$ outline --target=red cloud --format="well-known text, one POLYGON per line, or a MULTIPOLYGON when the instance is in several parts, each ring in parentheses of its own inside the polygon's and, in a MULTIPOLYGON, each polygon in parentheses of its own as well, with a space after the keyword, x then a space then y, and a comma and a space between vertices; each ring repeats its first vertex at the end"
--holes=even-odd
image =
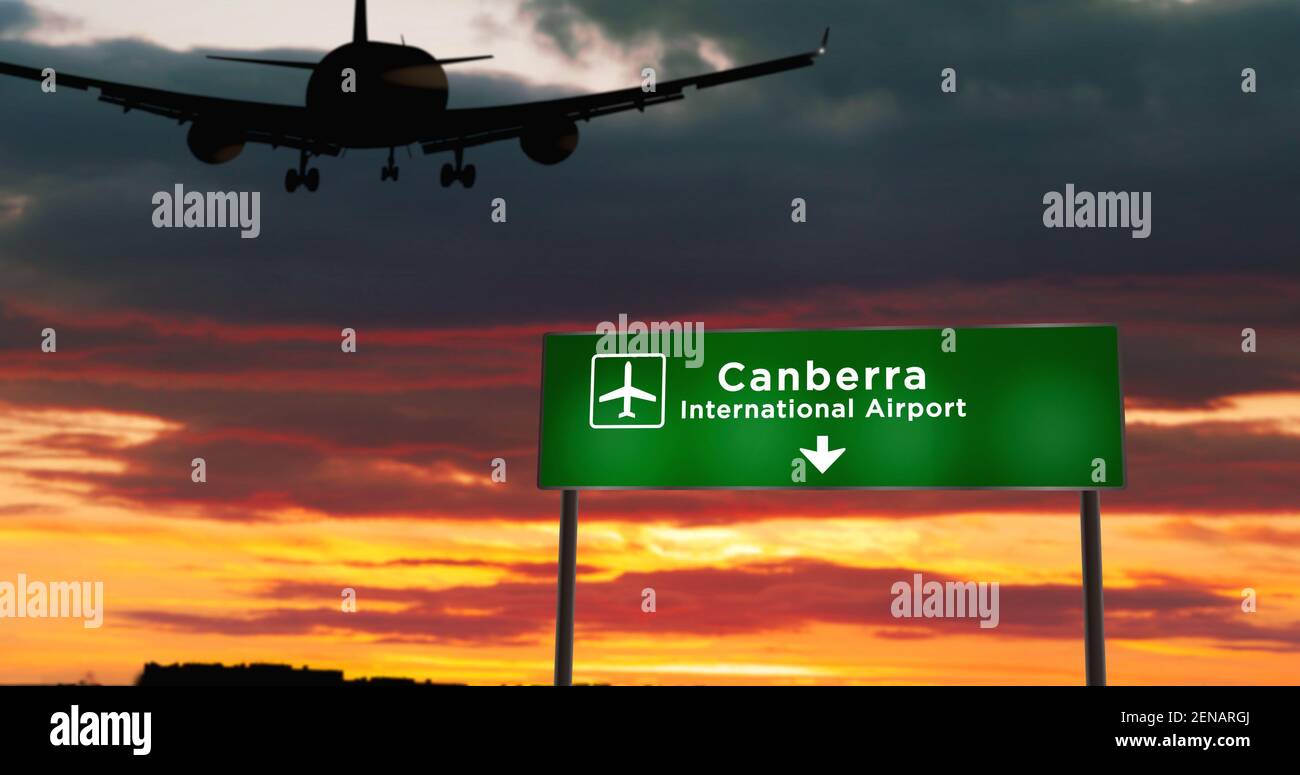
MULTIPOLYGON (((1082 638, 1081 594, 1078 584, 1000 585, 1000 626, 982 631, 974 619, 897 619, 891 614, 892 586, 919 571, 928 582, 957 580, 940 574, 902 568, 857 568, 810 560, 757 564, 726 570, 708 568, 623 574, 610 581, 581 580, 577 594, 577 628, 588 637, 619 633, 721 636, 793 630, 821 622, 878 628, 880 637, 930 637, 965 633, 1001 637, 1073 639, 1082 638), (651 616, 641 611, 642 589, 655 589, 658 609, 651 616)), ((346 632, 384 640, 437 642, 526 643, 547 639, 553 626, 555 584, 510 582, 493 585, 430 590, 407 588, 358 588, 358 599, 402 604, 401 611, 340 613, 337 609, 338 586, 286 581, 263 590, 264 597, 296 602, 329 601, 328 608, 279 608, 247 617, 219 617, 140 610, 128 615, 136 621, 184 631, 243 636, 346 632)), ((1163 577, 1134 588, 1111 589, 1106 592, 1107 637, 1117 640, 1191 638, 1208 639, 1229 647, 1300 651, 1300 625, 1259 626, 1241 614, 1237 600, 1189 580, 1163 577)))
MULTIPOLYGON (((35 442, 43 452, 109 457, 122 465, 121 475, 56 469, 31 476, 78 480, 98 496, 151 509, 192 505, 211 517, 262 520, 282 508, 300 508, 340 517, 386 514, 428 519, 493 516, 511 519, 555 519, 556 496, 534 489, 540 332, 594 326, 562 321, 469 329, 360 329, 360 352, 344 355, 335 326, 240 324, 123 312, 72 315, 0 304, 0 388, 11 409, 91 409, 159 417, 178 428, 144 444, 114 450, 106 440, 68 428, 35 442), (59 327, 59 353, 39 352, 40 330, 48 324, 59 327), (487 488, 490 460, 507 459, 509 483, 487 488), (189 482, 189 460, 207 459, 210 481, 200 488, 189 482)), ((781 303, 677 315, 720 327, 991 323, 1054 320, 1109 320, 1121 323, 1130 404, 1179 406, 1245 391, 1300 390, 1300 327, 1294 308, 1300 283, 1284 278, 1231 278, 1087 280, 1083 282, 1025 281, 978 285, 945 285, 879 293, 835 289, 781 303), (1240 353, 1240 328, 1257 327, 1261 351, 1240 353)), ((1133 512, 1274 512, 1295 510, 1294 482, 1300 479, 1300 442, 1294 437, 1230 423, 1222 426, 1132 426, 1128 432, 1130 488, 1107 497, 1107 509, 1133 512)), ((1072 512, 1077 506, 1067 494, 974 492, 852 493, 678 493, 601 493, 584 496, 584 519, 659 520, 702 524, 784 516, 929 515, 961 512, 1072 512)))

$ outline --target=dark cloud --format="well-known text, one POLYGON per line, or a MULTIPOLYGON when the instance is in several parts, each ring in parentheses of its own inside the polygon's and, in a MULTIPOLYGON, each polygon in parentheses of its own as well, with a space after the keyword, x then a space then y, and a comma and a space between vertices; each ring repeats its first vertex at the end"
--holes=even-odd
MULTIPOLYGON (((1299 107, 1276 96, 1300 83, 1300 69, 1272 49, 1300 16, 1295 7, 1257 1, 1213 8, 1101 3, 812 6, 757 3, 740 27, 722 5, 669 3, 651 12, 625 3, 534 4, 547 34, 586 20, 631 45, 656 32, 678 41, 717 36, 742 60, 790 50, 789 33, 823 12, 836 26, 835 51, 812 70, 691 96, 686 105, 591 124, 592 147, 555 170, 532 166, 510 145, 482 151, 483 186, 471 192, 434 189, 432 160, 420 160, 398 186, 381 186, 359 155, 329 162, 330 186, 315 197, 266 193, 264 238, 157 231, 148 226, 151 193, 180 181, 197 189, 272 185, 288 155, 255 148, 231 167, 206 168, 188 157, 182 131, 164 121, 108 109, 81 92, 44 95, 31 83, 0 80, 0 93, 15 107, 0 133, 0 201, 17 202, 1 221, 0 373, 5 399, 20 407, 103 408, 161 416, 185 429, 119 454, 127 473, 88 479, 104 496, 151 504, 198 503, 216 517, 248 519, 289 502, 340 516, 399 511, 415 516, 482 515, 552 518, 553 502, 533 491, 537 349, 541 330, 585 327, 622 309, 636 316, 699 319, 718 327, 1105 321, 1121 324, 1129 399, 1147 406, 1205 405, 1226 394, 1297 389, 1297 281, 1289 217, 1267 217, 1270 183, 1293 157, 1287 118, 1299 107), (1037 224, 1040 192, 1086 173, 1124 187, 1132 171, 1184 180, 1164 191, 1176 197, 1193 190, 1224 200, 1209 209, 1157 205, 1157 217, 1189 222, 1142 243, 1111 235, 1045 234, 1037 224), (413 472, 479 471, 501 454, 511 459, 512 487, 489 498, 413 472), (1205 85, 1236 54, 1268 71, 1265 91, 1245 99, 1229 76, 1219 90, 1205 85), (198 493, 188 484, 188 460, 203 455, 222 475, 198 493), (964 91, 947 100, 936 93, 938 63, 959 65, 964 91), (794 229, 784 212, 793 189, 813 201, 813 222, 794 229), (347 325, 361 330, 362 355, 340 360, 337 331, 347 325), (1261 346, 1243 369, 1238 337, 1245 325, 1259 329, 1261 346), (60 331, 60 354, 46 358, 33 346, 47 324, 60 331), (1173 155, 1164 142, 1136 143, 1163 133, 1184 150, 1218 142, 1214 154, 1173 155), (510 201, 510 223, 490 225, 486 203, 498 194, 510 201), (1020 197, 1013 219, 989 211, 1020 197), (1105 40, 1104 58, 1077 48, 1105 40), (1028 186, 1044 170, 1075 170, 1028 186), (534 325, 483 329, 513 319, 534 325), (1213 230, 1234 223, 1231 240, 1213 230)), ((1195 481, 1198 509, 1276 510, 1292 502, 1294 439, 1243 428, 1138 429, 1129 435, 1131 489, 1113 499, 1133 511, 1183 509, 1195 481)), ((303 84, 300 73, 231 66, 129 40, 56 50, 9 40, 0 45, 3 58, 161 87, 293 102, 303 84)), ((799 497, 671 493, 597 496, 598 516, 706 521, 795 513, 863 513, 856 500, 827 493, 812 507, 799 497)), ((909 515, 957 511, 1057 509, 1055 495, 911 494, 873 498, 878 513, 909 515)), ((455 86, 478 102, 515 101, 546 93, 500 77, 458 77, 455 86)), ((102 454, 104 439, 71 433, 45 442, 102 454)))
POLYGON ((25 31, 36 25, 38 18, 33 9, 26 2, 15 2, 5 1, 0 3, 0 34, 9 35, 25 31))
MULTIPOLYGON (((45 96, 30 82, 0 81, 10 118, 0 130, 0 192, 31 197, 22 218, 0 227, 0 259, 15 293, 49 302, 133 306, 254 320, 353 320, 401 325, 565 318, 600 320, 621 309, 646 317, 833 286, 885 289, 1030 276, 1196 276, 1225 271, 1295 277, 1294 136, 1300 113, 1300 65, 1291 54, 1300 25, 1300 6, 1279 2, 1177 4, 1116 2, 786 3, 763 0, 738 17, 731 3, 534 2, 540 32, 565 43, 575 23, 592 22, 629 44, 659 33, 671 43, 661 77, 671 77, 699 37, 719 38, 738 61, 791 53, 815 45, 822 23, 834 25, 833 51, 816 68, 691 95, 681 104, 584 124, 583 147, 571 161, 554 169, 536 167, 511 143, 472 152, 482 182, 473 192, 437 188, 438 159, 406 160, 400 185, 378 182, 379 152, 323 162, 326 186, 317 196, 280 194, 279 181, 293 154, 254 147, 230 166, 208 169, 188 157, 182 129, 146 116, 121 114, 76 91, 45 96), (179 182, 197 189, 263 189, 263 238, 241 242, 230 233, 160 232, 149 227, 150 196, 179 182), (1040 226, 1042 194, 1071 182, 1085 189, 1154 191, 1154 233, 1144 242, 1113 231, 1047 231, 1040 226), (1246 64, 1260 69, 1261 93, 1241 95, 1237 74, 1246 64), (938 94, 938 70, 959 68, 960 94, 938 94), (810 223, 796 227, 787 216, 794 195, 810 201, 810 223), (491 224, 488 203, 498 195, 509 201, 509 224, 491 224)), ((304 81, 299 73, 226 65, 128 40, 58 50, 11 41, 0 44, 0 58, 161 87, 298 103, 304 81)), ((508 101, 554 93, 498 78, 453 74, 454 104, 508 101)), ((1059 287, 1055 301, 1088 302, 1079 287, 1059 287)))

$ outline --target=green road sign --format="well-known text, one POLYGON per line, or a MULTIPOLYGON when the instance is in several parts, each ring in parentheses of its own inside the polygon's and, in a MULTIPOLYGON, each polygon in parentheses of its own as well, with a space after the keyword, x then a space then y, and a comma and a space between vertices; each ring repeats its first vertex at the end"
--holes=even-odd
POLYGON ((597 334, 547 335, 544 340, 539 487, 551 489, 640 488, 886 488, 1115 489, 1124 487, 1123 412, 1115 326, 1045 326, 952 328, 708 332, 703 335, 703 362, 689 369, 687 360, 662 354, 605 352, 597 334))

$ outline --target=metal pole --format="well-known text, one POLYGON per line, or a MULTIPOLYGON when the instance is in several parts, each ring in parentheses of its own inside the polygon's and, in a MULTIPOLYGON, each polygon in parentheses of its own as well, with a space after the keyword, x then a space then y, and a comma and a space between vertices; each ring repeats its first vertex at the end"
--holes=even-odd
POLYGON ((572 682, 577 540, 578 490, 564 490, 562 494, 562 506, 558 566, 558 594, 555 651, 554 682, 556 686, 571 686, 572 682))
POLYGON ((1095 490, 1086 490, 1081 493, 1081 529, 1086 680, 1087 686, 1105 686, 1107 682, 1105 649, 1099 492, 1095 490))

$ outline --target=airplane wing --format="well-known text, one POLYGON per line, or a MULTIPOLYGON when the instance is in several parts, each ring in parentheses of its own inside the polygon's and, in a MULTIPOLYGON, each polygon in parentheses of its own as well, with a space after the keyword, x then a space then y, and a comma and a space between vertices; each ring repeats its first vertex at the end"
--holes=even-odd
POLYGON ((687 87, 702 89, 811 66, 826 50, 830 33, 828 28, 818 49, 792 56, 712 73, 658 83, 655 91, 647 93, 639 87, 575 97, 496 107, 447 110, 436 135, 420 141, 425 153, 430 154, 465 148, 520 137, 530 125, 565 119, 574 121, 585 120, 635 109, 642 111, 647 107, 684 99, 687 87))
POLYGON ((653 395, 633 387, 628 388, 632 397, 649 402, 657 402, 657 398, 653 395))
MULTIPOLYGON (((312 140, 308 132, 309 123, 306 109, 302 107, 216 98, 129 85, 83 77, 57 71, 57 86, 85 91, 92 89, 99 90, 99 100, 120 107, 126 112, 136 110, 176 120, 181 123, 206 120, 237 127, 245 132, 247 141, 310 151, 314 154, 336 156, 341 149, 333 145, 312 140)), ((40 69, 0 62, 0 74, 42 82, 46 78, 40 69)))
POLYGON ((630 390, 636 390, 633 388, 629 388, 625 387, 614 390, 599 397, 598 402, 602 403, 621 399, 628 395, 630 390))
POLYGON ((657 402, 657 397, 645 391, 629 386, 627 386, 610 392, 599 397, 598 402, 606 402, 631 397, 650 402, 657 402))

